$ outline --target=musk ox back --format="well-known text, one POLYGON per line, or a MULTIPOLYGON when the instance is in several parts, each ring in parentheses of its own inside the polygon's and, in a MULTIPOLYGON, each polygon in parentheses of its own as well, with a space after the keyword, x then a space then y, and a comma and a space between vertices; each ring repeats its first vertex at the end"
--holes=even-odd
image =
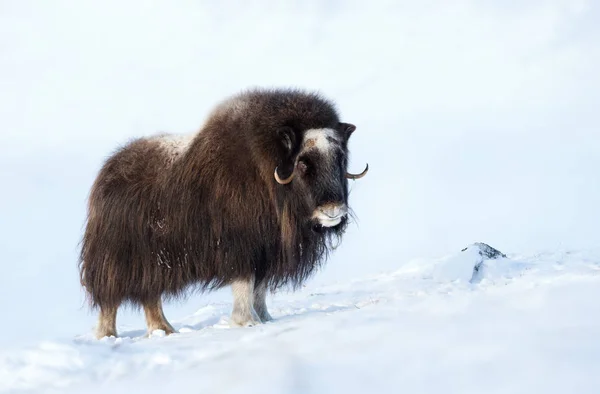
POLYGON ((234 301, 231 323, 238 326, 251 325, 270 320, 265 301, 265 292, 287 285, 298 287, 327 259, 332 239, 342 237, 348 222, 348 180, 362 177, 368 169, 357 175, 348 174, 348 141, 356 126, 342 122, 333 104, 317 94, 293 90, 250 90, 227 99, 215 108, 199 131, 193 135, 184 137, 161 135, 133 140, 110 156, 101 169, 91 189, 86 227, 83 238, 80 259, 81 282, 88 294, 91 306, 100 310, 97 337, 116 336, 116 315, 118 307, 125 303, 144 308, 149 332, 160 329, 170 333, 174 331, 162 312, 162 299, 182 297, 190 288, 203 291, 232 286, 234 301))

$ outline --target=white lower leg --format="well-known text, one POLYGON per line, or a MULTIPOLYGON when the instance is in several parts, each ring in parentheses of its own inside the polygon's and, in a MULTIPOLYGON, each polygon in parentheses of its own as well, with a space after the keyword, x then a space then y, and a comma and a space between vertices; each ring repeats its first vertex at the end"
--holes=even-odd
POLYGON ((100 309, 100 311, 97 328, 96 329, 96 338, 99 339, 112 336, 117 337, 116 322, 117 308, 109 308, 105 307, 100 309))
POLYGON ((242 326, 250 326, 262 323, 260 320, 254 309, 254 277, 247 279, 239 279, 232 282, 231 285, 234 299, 233 304, 233 309, 231 317, 231 325, 239 327, 242 326))
POLYGON ((266 303, 266 296, 267 292, 266 285, 266 281, 262 281, 254 288, 254 308, 258 316, 262 322, 265 322, 273 320, 268 311, 266 303))

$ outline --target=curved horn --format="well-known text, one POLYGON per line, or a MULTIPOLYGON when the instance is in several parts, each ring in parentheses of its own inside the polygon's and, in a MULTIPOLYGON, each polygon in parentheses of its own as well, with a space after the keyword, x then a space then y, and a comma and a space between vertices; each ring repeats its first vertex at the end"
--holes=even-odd
POLYGON ((278 174, 278 167, 276 167, 274 173, 274 177, 275 179, 278 183, 283 185, 288 184, 293 180, 295 174, 293 171, 291 174, 288 178, 284 179, 281 179, 278 174))
POLYGON ((365 169, 362 173, 358 174, 352 174, 347 172, 346 174, 346 178, 351 179, 358 179, 363 177, 367 174, 369 167, 368 162, 365 169))

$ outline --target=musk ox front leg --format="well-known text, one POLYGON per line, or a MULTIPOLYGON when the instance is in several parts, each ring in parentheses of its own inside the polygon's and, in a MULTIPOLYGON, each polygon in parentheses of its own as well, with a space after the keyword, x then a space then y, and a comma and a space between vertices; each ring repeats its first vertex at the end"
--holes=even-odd
POLYGON ((266 279, 257 283, 254 290, 254 308, 258 316, 263 323, 273 320, 267 309, 266 300, 267 289, 266 286, 266 279))
POLYGON ((169 335, 176 332, 175 330, 167 320, 164 314, 162 306, 162 301, 160 299, 152 301, 143 304, 147 325, 148 331, 148 335, 152 334, 153 330, 160 330, 164 331, 166 335, 169 335))
POLYGON ((230 325, 234 327, 243 327, 252 326, 262 323, 254 308, 254 277, 247 279, 240 279, 234 280, 231 284, 233 295, 233 308, 230 325))

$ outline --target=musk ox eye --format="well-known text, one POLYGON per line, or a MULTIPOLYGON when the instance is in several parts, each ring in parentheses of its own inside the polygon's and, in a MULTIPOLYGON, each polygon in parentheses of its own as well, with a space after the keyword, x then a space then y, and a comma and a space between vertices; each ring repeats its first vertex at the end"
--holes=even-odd
POLYGON ((308 164, 303 160, 299 160, 297 164, 297 168, 300 172, 304 174, 305 173, 308 171, 308 164))

